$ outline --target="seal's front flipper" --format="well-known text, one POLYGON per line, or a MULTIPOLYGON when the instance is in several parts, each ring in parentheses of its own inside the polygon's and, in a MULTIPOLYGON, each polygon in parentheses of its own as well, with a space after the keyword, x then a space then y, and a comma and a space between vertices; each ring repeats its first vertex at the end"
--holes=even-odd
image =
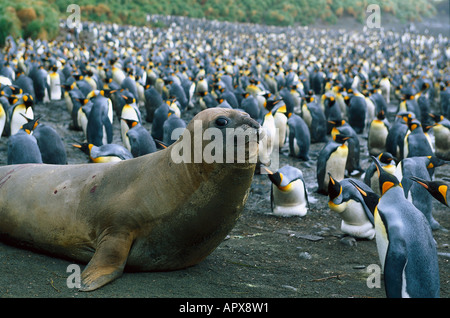
POLYGON ((128 233, 124 233, 122 234, 110 234, 104 237, 98 246, 94 255, 81 275, 81 291, 91 291, 97 289, 121 276, 126 263, 127 259, 133 240, 132 236, 128 233))

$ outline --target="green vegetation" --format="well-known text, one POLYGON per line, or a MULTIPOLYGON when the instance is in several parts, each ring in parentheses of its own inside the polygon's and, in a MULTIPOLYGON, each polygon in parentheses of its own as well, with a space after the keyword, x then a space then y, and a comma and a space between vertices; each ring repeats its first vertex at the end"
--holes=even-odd
POLYGON ((58 18, 68 17, 67 6, 73 2, 81 6, 81 20, 138 25, 146 25, 146 14, 174 15, 237 22, 246 22, 285 26, 294 24, 307 25, 318 21, 322 23, 335 24, 340 17, 351 16, 361 22, 365 21, 367 15, 366 9, 369 4, 379 4, 382 13, 389 13, 396 17, 403 22, 418 20, 435 14, 436 10, 431 0, 173 0, 169 1, 153 0, 105 0, 101 1, 93 0, 51 0, 47 1, 27 0, 2 0, 0 7, 0 44, 4 44, 4 38, 9 34, 26 37, 51 39, 56 36, 58 27, 58 18))

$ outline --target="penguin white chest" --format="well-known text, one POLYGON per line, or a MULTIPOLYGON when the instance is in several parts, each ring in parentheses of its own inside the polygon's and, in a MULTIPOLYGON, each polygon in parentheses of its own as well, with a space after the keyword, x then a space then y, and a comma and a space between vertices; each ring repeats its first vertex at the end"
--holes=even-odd
POLYGON ((348 154, 348 147, 345 145, 340 146, 331 154, 326 163, 326 172, 324 178, 324 185, 328 186, 329 179, 328 172, 332 175, 335 180, 340 181, 344 179, 345 173, 345 168, 347 160, 348 154))
POLYGON ((341 231, 349 235, 359 238, 373 239, 375 236, 375 230, 372 224, 369 220, 361 203, 357 201, 353 200, 349 200, 337 205, 331 202, 329 204, 330 209, 340 214, 342 219, 341 224, 341 231))
POLYGON ((274 204, 273 212, 275 215, 284 216, 302 216, 306 215, 307 211, 307 197, 306 199, 304 184, 302 180, 297 180, 292 182, 288 185, 286 190, 281 190, 275 186, 272 186, 273 192, 273 206, 274 204))
POLYGON ((374 215, 374 224, 376 235, 375 235, 378 254, 379 256, 381 267, 384 272, 384 268, 387 251, 389 244, 389 242, 386 228, 376 208, 374 215))

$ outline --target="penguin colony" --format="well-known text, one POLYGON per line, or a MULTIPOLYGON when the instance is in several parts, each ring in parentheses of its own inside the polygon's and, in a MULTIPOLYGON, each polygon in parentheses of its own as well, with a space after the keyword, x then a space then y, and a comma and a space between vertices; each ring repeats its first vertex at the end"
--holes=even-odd
POLYGON ((316 157, 317 193, 329 196, 329 208, 341 216, 343 233, 361 239, 376 239, 388 297, 439 297, 439 287, 436 248, 431 232, 442 228, 432 215, 432 199, 448 206, 448 180, 434 180, 434 170, 450 160, 450 55, 448 38, 379 30, 375 32, 319 31, 302 28, 283 28, 201 21, 172 17, 158 17, 171 26, 166 29, 83 23, 84 37, 73 37, 68 28, 65 38, 52 42, 8 38, 0 54, 0 134, 7 139, 7 164, 28 163, 69 164, 67 144, 83 151, 91 163, 127 160, 154 152, 174 142, 172 130, 185 127, 194 114, 206 108, 221 107, 240 109, 259 122, 268 135, 268 153, 261 155, 260 162, 272 184, 270 198, 274 215, 307 217, 309 206, 307 185, 299 168, 286 165, 274 172, 264 167, 273 151, 307 164, 316 157), (49 108, 56 101, 70 114, 71 121, 62 125, 77 137, 65 141, 50 123, 52 118, 42 118, 34 112, 37 103, 49 108), (373 159, 366 170, 361 167, 360 156, 363 151, 373 159), (320 153, 311 155, 309 150, 311 143, 324 143, 320 153), (367 149, 362 149, 359 139, 367 139, 367 149), (420 270, 427 268, 427 276, 421 276, 420 270))

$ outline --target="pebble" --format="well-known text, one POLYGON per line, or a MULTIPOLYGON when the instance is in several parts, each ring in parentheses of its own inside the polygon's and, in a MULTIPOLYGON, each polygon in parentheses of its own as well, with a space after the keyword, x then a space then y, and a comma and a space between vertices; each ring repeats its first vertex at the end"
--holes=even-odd
POLYGON ((299 253, 299 258, 308 260, 312 258, 311 254, 310 254, 307 252, 301 252, 303 253, 299 253))
POLYGON ((350 236, 346 236, 344 237, 339 241, 343 244, 349 246, 356 246, 357 244, 356 239, 354 237, 350 236))

